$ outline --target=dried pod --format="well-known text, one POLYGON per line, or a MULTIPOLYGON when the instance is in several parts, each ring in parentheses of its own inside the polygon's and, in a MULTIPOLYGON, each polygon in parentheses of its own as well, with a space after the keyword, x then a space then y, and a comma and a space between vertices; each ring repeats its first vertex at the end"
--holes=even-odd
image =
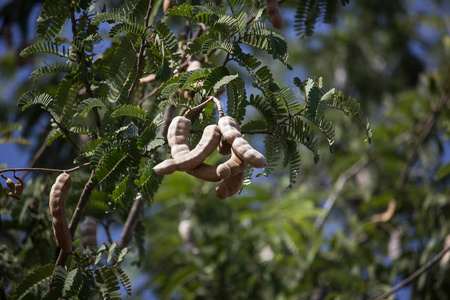
POLYGON ((9 190, 14 192, 15 188, 15 184, 13 180, 10 178, 9 177, 6 181, 6 185, 8 186, 9 190))
POLYGON ((218 123, 223 136, 229 144, 231 144, 232 148, 236 154, 238 156, 253 167, 260 168, 264 167, 267 163, 265 157, 261 153, 256 150, 243 138, 239 128, 239 125, 236 120, 228 116, 223 116, 225 117, 220 118, 218 123))
MULTIPOLYGON (((189 132, 191 128, 191 121, 187 118, 183 116, 176 116, 172 121, 169 127, 167 136, 168 140, 168 143, 171 148, 171 154, 174 159, 178 158, 189 153, 190 151, 188 144, 188 138, 189 132)), ((221 180, 216 174, 216 167, 203 163, 198 166, 190 170, 185 171, 191 175, 202 180, 216 182, 221 180)), ((175 160, 165 160, 166 164, 174 164, 175 160)), ((171 170, 174 166, 168 166, 168 169, 171 170)))
POLYGON ((199 179, 206 181, 213 182, 217 182, 221 180, 221 179, 217 174, 217 168, 218 167, 203 163, 202 164, 195 168, 186 172, 191 175, 199 179))
POLYGON ((17 200, 20 200, 20 196, 15 193, 11 191, 9 191, 7 192, 8 196, 9 196, 17 200))
POLYGON ((24 184, 23 180, 19 177, 14 176, 18 181, 20 183, 16 183, 14 189, 14 193, 19 196, 21 196, 22 192, 23 192, 23 188, 24 184))
POLYGON ((64 252, 68 253, 72 251, 72 238, 68 227, 66 218, 65 213, 65 207, 66 197, 71 187, 71 179, 69 173, 61 173, 57 178, 54 184, 51 189, 49 202, 50 210, 51 214, 53 218, 53 225, 54 233, 56 240, 58 244, 64 252))
POLYGON ((230 155, 231 153, 231 146, 225 139, 221 139, 221 140, 217 148, 217 151, 222 155, 230 155))
POLYGON ((188 144, 188 136, 192 125, 191 121, 187 118, 183 116, 176 116, 172 121, 169 127, 168 126, 167 139, 168 143, 171 150, 172 157, 175 158, 186 154, 190 152, 188 144))
POLYGON ((194 60, 195 61, 191 61, 186 70, 186 71, 190 71, 194 70, 201 69, 202 65, 201 66, 201 62, 194 60))
POLYGON ((244 172, 240 172, 242 173, 237 174, 226 179, 221 182, 216 186, 215 191, 216 197, 220 199, 225 199, 234 195, 238 192, 242 185, 242 183, 244 179, 244 172))
POLYGON ((98 246, 97 241, 97 223, 96 219, 90 216, 87 216, 83 221, 81 224, 80 228, 81 232, 81 241, 84 248, 87 249, 88 246, 96 250, 98 246))
POLYGON ((202 164, 207 157, 214 152, 220 141, 221 136, 220 131, 217 125, 210 125, 205 128, 202 137, 200 141, 194 149, 186 154, 178 156, 174 159, 168 159, 157 165, 153 169, 157 174, 162 175, 166 175, 171 174, 176 171, 188 171, 193 169, 202 164))
POLYGON ((236 155, 234 151, 231 151, 231 155, 229 159, 225 162, 221 164, 217 167, 217 174, 219 178, 225 179, 235 175, 244 171, 247 165, 247 163, 236 155))
POLYGON ((280 13, 280 8, 278 0, 267 0, 267 5, 266 9, 268 16, 269 14, 269 19, 271 23, 274 27, 275 28, 279 30, 283 29, 284 25, 284 20, 281 14, 280 13))
POLYGON ((164 14, 165 13, 167 13, 168 9, 169 9, 173 7, 173 1, 171 0, 164 0, 163 7, 164 14))
POLYGON ((267 162, 266 163, 266 158, 259 152, 252 147, 243 137, 238 137, 240 138, 236 138, 232 145, 232 148, 238 156, 252 166, 256 168, 262 168, 266 166, 267 162))

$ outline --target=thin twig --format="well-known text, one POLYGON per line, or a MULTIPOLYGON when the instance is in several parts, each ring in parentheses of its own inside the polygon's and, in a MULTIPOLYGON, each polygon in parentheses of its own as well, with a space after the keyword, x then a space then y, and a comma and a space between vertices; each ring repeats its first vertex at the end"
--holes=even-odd
POLYGON ((18 172, 22 171, 29 172, 31 171, 36 172, 44 172, 63 173, 68 173, 73 172, 86 167, 90 166, 90 163, 85 163, 85 164, 69 169, 61 169, 41 168, 12 168, 2 169, 1 168, 0 173, 9 172, 18 172))
POLYGON ((139 215, 143 208, 143 203, 142 198, 143 197, 140 196, 136 197, 131 208, 126 221, 124 225, 120 239, 117 245, 119 249, 123 249, 123 248, 127 247, 131 240, 139 218, 139 215))
MULTIPOLYGON (((77 43, 77 28, 76 30, 77 19, 75 18, 75 14, 74 9, 71 5, 72 0, 67 0, 71 21, 72 39, 75 44, 77 43)), ((94 112, 94 116, 96 124, 97 132, 98 137, 100 137, 101 122, 98 110, 95 106, 92 110, 94 112)), ((86 93, 87 93, 89 97, 93 98, 93 94, 90 88, 90 84, 86 77, 83 77, 83 83, 86 89, 86 93)), ((77 49, 76 53, 77 59, 77 64, 81 64, 82 57, 80 52, 77 49)), ((79 150, 78 147, 77 150, 79 150)))
POLYGON ((142 105, 143 101, 144 101, 151 97, 158 92, 159 88, 163 85, 161 84, 160 86, 156 87, 148 94, 141 99, 138 105, 140 108, 142 105))
POLYGON ((317 230, 321 229, 335 204, 339 193, 342 189, 347 181, 358 172, 368 164, 370 160, 368 156, 364 156, 356 162, 352 166, 342 173, 340 175, 334 185, 333 192, 329 196, 323 207, 324 214, 320 216, 315 220, 314 225, 317 230))
MULTIPOLYGON (((32 168, 37 162, 44 152, 47 147, 47 140, 49 135, 47 133, 47 135, 44 140, 44 141, 29 163, 28 166, 28 168, 32 168)), ((29 173, 29 171, 26 171, 22 174, 21 179, 23 180, 29 173)))
MULTIPOLYGON (((140 48, 139 51, 137 61, 137 68, 136 75, 128 91, 127 98, 127 104, 129 104, 131 100, 132 94, 142 74, 142 64, 144 52, 146 45, 147 42, 145 38, 141 38, 140 48)), ((152 9, 152 0, 150 0, 148 6, 147 12, 145 17, 144 20, 145 27, 148 31, 149 26, 148 21, 149 23, 149 19, 152 9)))
POLYGON ((421 267, 405 279, 391 289, 387 292, 381 295, 374 299, 375 300, 379 300, 384 299, 393 294, 411 282, 419 276, 426 271, 436 263, 449 251, 450 251, 450 247, 448 247, 443 249, 443 250, 433 257, 428 261, 421 267))
MULTIPOLYGON (((442 112, 447 104, 449 100, 448 94, 444 92, 440 97, 435 105, 432 106, 431 110, 422 122, 420 122, 413 128, 413 132, 418 132, 417 145, 421 145, 426 140, 435 124, 439 116, 442 112)), ((409 159, 398 178, 396 185, 397 190, 401 190, 405 185, 408 178, 411 172, 410 171, 415 162, 418 158, 419 152, 418 147, 414 147, 415 150, 409 159)))

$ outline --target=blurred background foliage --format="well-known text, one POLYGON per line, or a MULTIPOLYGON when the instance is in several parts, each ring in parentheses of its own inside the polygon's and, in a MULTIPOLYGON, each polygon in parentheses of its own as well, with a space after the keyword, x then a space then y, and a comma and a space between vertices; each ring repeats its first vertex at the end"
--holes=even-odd
MULTIPOLYGON (((360 139, 362 133, 347 120, 328 115, 337 127, 335 153, 330 155, 326 141, 322 142, 321 161, 316 165, 305 149, 297 185, 287 191, 288 177, 281 169, 266 179, 257 178, 238 195, 222 202, 214 197, 213 186, 180 174, 166 176, 151 205, 147 205, 139 222, 126 268, 133 281, 133 299, 311 299, 369 299, 387 290, 413 272, 445 247, 445 240, 450 234, 450 145, 448 141, 450 130, 449 94, 450 90, 450 4, 446 1, 393 0, 389 1, 352 1, 339 9, 331 25, 317 24, 313 36, 301 39, 293 33, 295 1, 283 1, 281 11, 286 21, 285 35, 290 49, 289 63, 302 74, 287 74, 276 61, 271 69, 280 71, 279 82, 288 85, 293 77, 322 76, 328 88, 335 87, 358 99, 373 128, 373 142, 369 146, 360 139)), ((14 149, 32 165, 61 168, 72 165, 73 149, 61 139, 45 149, 42 145, 50 128, 47 115, 37 108, 21 113, 15 102, 23 92, 37 86, 43 91, 55 90, 58 77, 47 76, 35 83, 27 79, 31 71, 45 61, 46 56, 19 57, 18 53, 34 39, 35 21, 42 2, 37 0, 3 1, 0 7, 0 118, 1 164, 16 168, 16 162, 8 152, 14 149), (11 142, 24 144, 13 149, 11 142)), ((52 251, 48 251, 49 241, 53 241, 49 213, 43 206, 52 181, 50 177, 30 173, 24 194, 25 203, 14 203, 2 193, 0 211, 19 217, 19 224, 2 217, 0 223, 0 298, 5 297, 11 281, 20 279, 33 266, 54 260, 52 251), (11 248, 12 240, 24 242, 11 248)), ((444 259, 396 294, 399 299, 448 299, 450 294, 449 257, 444 259)), ((106 196, 98 192, 88 210, 107 221, 109 217, 104 215, 106 196)), ((80 190, 86 178, 81 174, 74 182, 74 188, 80 190)), ((113 239, 117 238, 121 228, 119 223, 111 233, 113 239)))

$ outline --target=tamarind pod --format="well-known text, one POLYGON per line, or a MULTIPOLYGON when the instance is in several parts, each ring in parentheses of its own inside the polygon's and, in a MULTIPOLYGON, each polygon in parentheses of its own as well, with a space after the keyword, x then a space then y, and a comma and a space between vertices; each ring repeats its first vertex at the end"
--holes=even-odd
POLYGON ((80 227, 81 235, 81 241, 84 248, 87 249, 88 246, 96 250, 98 246, 97 241, 97 222, 95 218, 88 216, 83 220, 80 227))
POLYGON ((217 148, 217 151, 222 155, 227 155, 231 154, 231 146, 225 139, 221 139, 217 148))
POLYGON ((177 171, 188 171, 198 166, 203 163, 205 159, 215 151, 220 141, 221 137, 220 128, 216 125, 209 125, 205 127, 205 128, 201 139, 195 148, 187 154, 180 156, 175 159, 177 166, 177 171))
POLYGON ((16 184, 15 183, 14 192, 15 194, 19 196, 21 196, 22 192, 23 192, 23 188, 24 184, 23 180, 19 177, 13 176, 20 182, 16 184))
POLYGON ((260 152, 256 150, 242 137, 237 137, 234 141, 232 145, 232 148, 236 154, 238 156, 246 162, 252 166, 256 168, 262 168, 266 166, 267 162, 265 157, 260 152))
POLYGON ((17 200, 20 200, 20 196, 14 192, 13 191, 9 191, 7 192, 8 196, 9 196, 17 200))
POLYGON ((194 60, 195 61, 191 61, 186 70, 187 71, 191 71, 199 69, 201 69, 202 65, 201 66, 201 62, 194 60))
POLYGON ((244 171, 246 166, 247 166, 247 163, 236 155, 234 151, 231 151, 231 155, 229 159, 225 162, 221 164, 217 167, 217 174, 219 178, 226 179, 228 178, 244 171))
POLYGON ((173 7, 173 3, 172 0, 164 0, 163 7, 164 14, 165 13, 167 13, 168 9, 172 8, 173 7))
POLYGON ((267 2, 266 11, 269 16, 271 16, 275 14, 279 13, 279 4, 277 0, 267 0, 267 2))
POLYGON ((274 27, 275 28, 279 30, 283 29, 284 25, 284 20, 280 12, 279 2, 276 0, 267 0, 267 3, 266 10, 269 16, 269 19, 271 23, 274 27))
POLYGON ((274 28, 278 29, 279 30, 283 29, 285 23, 283 18, 281 14, 280 13, 269 16, 269 19, 274 28))
POLYGON ((177 167, 176 163, 174 159, 167 159, 152 168, 156 174, 163 175, 168 175, 174 173, 176 170, 177 172, 177 167))
POLYGON ((10 178, 9 177, 6 181, 6 185, 8 186, 9 190, 14 191, 15 189, 15 185, 14 181, 10 178))
POLYGON ((185 172, 199 179, 206 181, 213 182, 217 182, 221 180, 221 179, 217 174, 217 167, 204 163, 203 163, 191 170, 185 172))
POLYGON ((172 121, 168 128, 167 137, 168 143, 171 150, 172 157, 175 158, 179 157, 179 156, 187 154, 190 150, 188 144, 188 138, 189 132, 191 128, 192 123, 189 119, 183 116, 176 116, 172 121))
POLYGON ((241 187, 242 183, 244 179, 244 172, 241 172, 224 180, 217 185, 215 189, 215 191, 216 197, 223 200, 234 195, 238 192, 241 187))
POLYGON ((217 125, 210 125, 205 128, 201 139, 197 145, 193 150, 188 153, 184 155, 178 156, 174 159, 168 159, 157 165, 153 169, 157 174, 162 175, 166 175, 171 174, 176 171, 188 171, 193 169, 203 163, 208 156, 214 152, 220 141, 221 136, 220 131, 217 125))
POLYGON ((259 152, 252 147, 242 136, 239 130, 239 126, 238 122, 234 119, 228 116, 223 116, 225 117, 220 118, 218 122, 222 134, 228 143, 231 144, 232 148, 239 157, 252 166, 257 168, 261 168, 266 166, 266 160, 264 156, 259 152))
POLYGON ((224 116, 219 119, 218 124, 218 125, 223 136, 228 143, 232 145, 235 138, 243 136, 241 135, 240 130, 239 125, 237 121, 231 117, 227 116, 224 116))
POLYGON ((67 194, 71 187, 71 179, 69 173, 61 173, 57 178, 51 189, 50 193, 50 197, 49 204, 51 214, 53 218, 53 228, 55 237, 58 244, 64 252, 68 253, 72 251, 72 238, 68 227, 66 218, 65 213, 65 203, 67 194))
POLYGON ((151 74, 147 76, 140 79, 140 83, 149 83, 154 82, 156 78, 156 74, 151 74))

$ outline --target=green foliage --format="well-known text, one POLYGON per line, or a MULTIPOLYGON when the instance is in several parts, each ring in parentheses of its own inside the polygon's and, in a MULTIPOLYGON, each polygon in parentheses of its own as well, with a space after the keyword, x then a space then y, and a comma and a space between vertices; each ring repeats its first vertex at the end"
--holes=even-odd
POLYGON ((34 288, 38 285, 47 280, 51 277, 53 270, 55 266, 54 264, 46 264, 48 265, 38 267, 28 274, 23 280, 14 290, 12 294, 14 298, 19 300, 25 297, 34 288))
MULTIPOLYGON (((315 24, 322 19, 326 23, 331 23, 334 19, 338 6, 338 0, 296 0, 297 4, 297 7, 294 24, 295 32, 302 37, 307 36, 311 36, 313 33, 315 28, 315 24)), ((341 4, 344 5, 348 4, 351 0, 340 0, 341 4)))
MULTIPOLYGON (((130 207, 142 199, 146 205, 153 204, 173 219, 190 217, 204 227, 197 244, 185 239, 188 251, 168 264, 172 276, 163 275, 154 278, 155 290, 165 298, 197 298, 203 280, 217 283, 205 285, 202 298, 214 299, 229 288, 221 281, 227 273, 237 279, 230 287, 231 295, 247 299, 277 298, 279 289, 290 290, 283 296, 295 294, 295 285, 277 274, 268 276, 266 270, 272 268, 264 259, 256 258, 263 249, 271 249, 294 260, 300 257, 305 262, 296 266, 300 273, 296 281, 308 275, 306 270, 318 254, 319 246, 314 243, 305 246, 312 234, 311 219, 319 215, 313 201, 295 190, 304 160, 301 145, 305 146, 312 154, 314 163, 319 160, 320 140, 319 135, 323 133, 332 151, 337 129, 329 119, 329 108, 354 117, 365 129, 370 143, 371 131, 368 122, 361 122, 358 103, 335 89, 323 90, 322 79, 293 80, 305 101, 290 87, 283 86, 270 61, 276 61, 283 71, 292 70, 287 43, 283 35, 272 30, 262 22, 266 2, 229 0, 219 5, 197 1, 179 2, 163 16, 158 10, 163 1, 126 0, 120 8, 101 8, 89 0, 71 1, 50 0, 45 2, 38 21, 38 35, 43 39, 33 43, 21 52, 22 57, 40 53, 61 57, 65 60, 53 61, 33 71, 30 78, 40 85, 41 90, 27 91, 17 101, 23 111, 36 104, 52 116, 45 144, 53 147, 71 145, 70 151, 58 151, 57 160, 65 155, 70 158, 71 177, 74 185, 68 196, 67 207, 76 223, 86 214, 93 215, 109 234, 110 224, 124 222, 130 212, 130 207), (217 202, 210 185, 200 185, 198 180, 184 178, 168 191, 162 177, 153 172, 153 167, 168 155, 163 128, 170 121, 172 108, 177 116, 187 112, 193 124, 190 143, 199 139, 202 128, 218 122, 212 102, 202 107, 208 96, 217 96, 226 106, 226 113, 238 121, 246 138, 264 136, 264 143, 260 145, 267 159, 267 166, 258 174, 249 166, 245 171, 245 187, 242 191, 243 203, 217 202), (272 202, 270 193, 250 183, 255 176, 268 175, 287 174, 287 179, 277 185, 295 188, 291 191, 276 191, 281 203, 272 202), (252 258, 243 271, 232 267, 226 272, 228 262, 235 258, 246 261, 249 254, 252 258), (186 71, 192 61, 200 61, 202 68, 186 71), (98 26, 103 23, 112 24, 109 32, 103 34, 98 26), (197 266, 181 262, 182 257, 197 260, 197 266), (47 89, 43 76, 56 84, 47 89), (186 213, 176 213, 171 209, 181 207, 186 213), (190 257, 198 251, 203 255, 196 258, 190 257), (181 205, 182 192, 187 202, 181 205), (163 203, 164 193, 170 194, 163 203)), ((31 261, 28 269, 34 269, 16 286, 12 295, 20 299, 32 294, 43 299, 71 298, 84 299, 101 296, 106 299, 120 299, 121 287, 129 297, 132 293, 130 280, 118 264, 124 260, 127 250, 104 244, 97 251, 88 247, 83 254, 76 241, 74 251, 63 265, 30 266, 43 263, 31 261), (40 287, 50 280, 51 289, 45 292, 40 287)), ((11 218, 29 219, 36 223, 18 224, 33 249, 34 234, 30 228, 46 228, 41 243, 47 245, 54 242, 51 230, 51 217, 44 207, 51 184, 50 180, 35 187, 33 197, 25 193, 30 202, 7 211, 11 218)), ((136 245, 139 249, 137 264, 146 263, 147 250, 155 265, 167 263, 167 254, 161 249, 146 249, 144 223, 136 214, 136 245)), ((336 9, 319 1, 303 5, 305 14, 316 14, 305 18, 305 30, 309 32, 323 9, 327 21, 336 9)), ((159 241, 154 245, 180 243, 172 237, 166 240, 162 228, 157 228, 159 241)), ((217 155, 209 158, 213 164, 220 163, 217 155)), ((155 213, 155 221, 161 217, 155 213)), ((177 178, 176 174, 166 179, 177 178)))

